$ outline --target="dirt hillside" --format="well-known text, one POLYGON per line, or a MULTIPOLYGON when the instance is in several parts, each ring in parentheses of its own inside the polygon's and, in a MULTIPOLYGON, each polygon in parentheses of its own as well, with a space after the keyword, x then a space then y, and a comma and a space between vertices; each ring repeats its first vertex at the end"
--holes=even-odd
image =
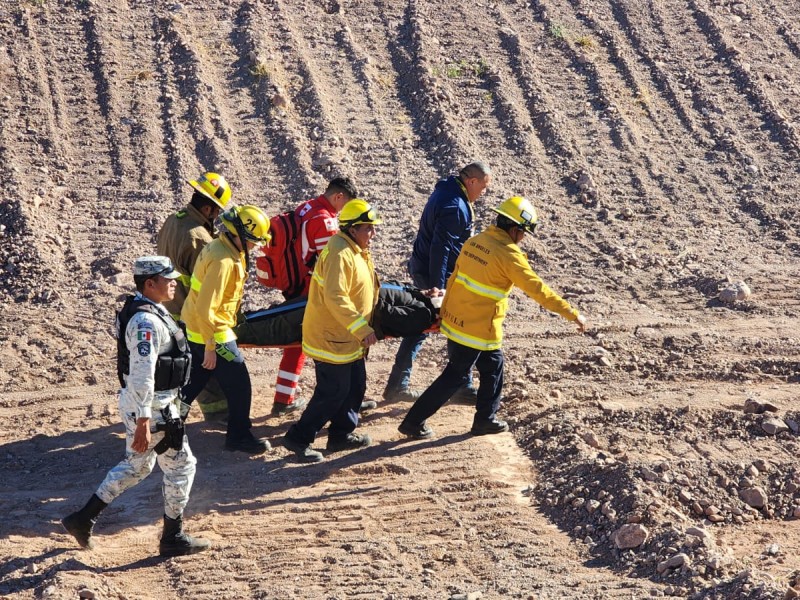
MULTIPOLYGON (((2 0, 0 9, 0 178, 0 465, 0 595, 4 598, 519 598, 791 598, 800 564, 800 442, 800 201, 800 6, 793 0, 479 0, 321 0, 295 1, 2 0), (505 416, 512 433, 473 439, 469 406, 447 406, 431 420, 434 440, 408 443, 395 430, 408 406, 379 401, 398 342, 383 342, 369 355, 369 394, 380 403, 361 424, 377 443, 367 450, 332 457, 317 466, 297 466, 278 443, 292 419, 269 417, 278 350, 246 351, 256 390, 253 408, 255 432, 271 439, 276 451, 258 459, 222 453, 223 431, 193 412, 188 435, 200 463, 186 518, 188 529, 215 542, 208 554, 168 560, 155 558, 162 506, 158 473, 120 498, 100 517, 95 551, 79 551, 58 520, 84 502, 123 452, 122 431, 116 412, 112 324, 120 296, 131 289, 133 258, 153 252, 155 235, 166 216, 189 200, 187 179, 209 169, 225 174, 236 202, 258 204, 272 214, 318 194, 331 174, 350 174, 385 218, 373 251, 381 277, 402 279, 420 213, 435 181, 475 158, 492 166, 494 184, 477 206, 479 228, 492 222, 489 208, 513 193, 528 196, 540 211, 540 229, 526 247, 536 271, 591 319, 586 336, 515 291, 506 325, 505 416)), ((424 346, 413 383, 422 388, 445 366, 444 343, 438 336, 424 346)), ((265 307, 278 296, 250 281, 245 308, 265 307)), ((314 389, 311 365, 303 373, 304 394, 314 389)))

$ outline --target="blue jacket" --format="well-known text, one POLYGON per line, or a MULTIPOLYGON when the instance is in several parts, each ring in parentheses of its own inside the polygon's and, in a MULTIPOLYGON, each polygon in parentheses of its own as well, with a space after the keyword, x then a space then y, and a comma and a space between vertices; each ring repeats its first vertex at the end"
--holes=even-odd
POLYGON ((456 260, 466 240, 473 235, 473 227, 474 213, 459 179, 455 175, 438 182, 423 211, 408 267, 411 275, 417 285, 424 288, 436 287, 444 290, 447 280, 454 269, 456 260))

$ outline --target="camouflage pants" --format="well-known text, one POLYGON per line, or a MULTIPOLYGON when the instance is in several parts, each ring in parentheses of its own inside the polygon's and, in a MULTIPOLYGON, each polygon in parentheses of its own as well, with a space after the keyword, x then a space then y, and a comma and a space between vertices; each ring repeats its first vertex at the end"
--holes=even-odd
POLYGON ((96 493, 103 502, 110 503, 126 490, 140 482, 151 473, 157 461, 163 473, 162 491, 164 499, 164 511, 167 516, 174 519, 181 515, 188 501, 196 470, 196 460, 188 444, 188 439, 184 435, 183 448, 179 452, 171 448, 159 455, 152 449, 163 437, 165 433, 153 431, 156 420, 161 418, 156 410, 151 423, 152 438, 148 448, 144 453, 134 452, 131 448, 136 427, 136 417, 132 407, 124 406, 122 401, 120 407, 121 416, 126 429, 126 457, 108 472, 96 493))

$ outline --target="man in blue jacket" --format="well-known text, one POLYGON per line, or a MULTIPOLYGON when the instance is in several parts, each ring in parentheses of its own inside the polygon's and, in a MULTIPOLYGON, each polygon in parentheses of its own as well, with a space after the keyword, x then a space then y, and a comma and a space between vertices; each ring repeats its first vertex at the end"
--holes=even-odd
MULTIPOLYGON (((464 166, 458 173, 438 182, 423 211, 408 268, 414 285, 422 289, 444 289, 463 245, 473 234, 474 211, 472 205, 490 185, 491 171, 485 163, 477 161, 464 166)), ((388 401, 414 401, 420 396, 419 392, 409 389, 412 365, 427 335, 404 337, 400 344, 383 396, 388 401)), ((474 401, 477 393, 473 385, 469 384, 453 396, 455 401, 474 401)))

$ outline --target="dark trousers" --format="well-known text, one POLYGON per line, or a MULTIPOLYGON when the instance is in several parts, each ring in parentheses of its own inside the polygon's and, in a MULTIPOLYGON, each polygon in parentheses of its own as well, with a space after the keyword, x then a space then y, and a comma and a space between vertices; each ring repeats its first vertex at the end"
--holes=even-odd
POLYGON ((494 418, 499 408, 503 383, 504 359, 502 350, 482 351, 448 340, 447 346, 448 354, 448 364, 440 375, 417 400, 409 411, 404 421, 413 424, 420 424, 438 411, 453 395, 458 389, 465 385, 473 366, 478 370, 480 381, 477 396, 475 422, 486 421, 494 418))
POLYGON ((286 435, 291 439, 299 443, 310 445, 323 427, 329 422, 329 438, 343 438, 355 430, 359 419, 359 410, 366 393, 366 372, 364 358, 354 362, 345 364, 332 364, 315 360, 316 385, 313 395, 299 420, 291 426, 286 435))
POLYGON ((228 410, 227 439, 233 441, 249 437, 252 424, 249 417, 251 404, 252 393, 250 376, 242 354, 235 342, 224 344, 233 356, 230 361, 217 354, 216 367, 212 370, 208 370, 202 367, 205 350, 205 345, 189 342, 192 355, 192 369, 189 383, 181 389, 182 400, 190 405, 205 387, 213 374, 228 401, 228 410))

